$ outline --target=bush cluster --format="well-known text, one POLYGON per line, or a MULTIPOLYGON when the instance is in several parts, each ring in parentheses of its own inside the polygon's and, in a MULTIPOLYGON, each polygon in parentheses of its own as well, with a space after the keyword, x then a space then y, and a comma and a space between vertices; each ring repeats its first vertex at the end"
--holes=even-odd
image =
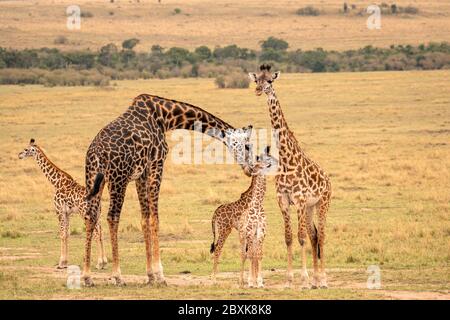
MULTIPOLYGON (((283 72, 324 72, 357 71, 408 70, 414 69, 425 70, 450 68, 450 44, 445 42, 424 44, 418 46, 402 45, 380 48, 369 46, 356 50, 338 51, 319 49, 309 50, 289 50, 289 42, 273 37, 260 42, 261 49, 258 51, 233 45, 213 48, 200 46, 192 50, 179 47, 165 48, 154 44, 148 52, 138 52, 134 50, 140 39, 126 39, 120 48, 114 44, 108 44, 95 51, 88 50, 64 51, 54 48, 28 49, 21 50, 0 48, 0 84, 23 83, 38 83, 48 85, 106 85, 109 80, 124 79, 185 77, 219 77, 216 82, 219 87, 245 87, 246 85, 238 74, 245 74, 256 69, 260 63, 269 63, 283 72)), ((65 43, 68 39, 58 37, 58 43, 65 43)))

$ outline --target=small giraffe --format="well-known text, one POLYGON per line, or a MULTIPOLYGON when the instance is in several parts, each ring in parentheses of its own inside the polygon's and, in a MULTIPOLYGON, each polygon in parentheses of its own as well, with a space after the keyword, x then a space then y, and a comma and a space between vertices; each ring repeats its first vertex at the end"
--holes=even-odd
POLYGON ((275 177, 278 203, 283 215, 285 227, 285 241, 287 246, 288 264, 288 287, 292 282, 293 278, 292 263, 292 229, 288 206, 293 205, 297 208, 298 222, 298 238, 302 251, 302 286, 306 288, 310 287, 306 265, 306 249, 305 245, 307 232, 311 242, 313 259, 314 275, 312 285, 313 289, 319 287, 326 288, 327 284, 325 269, 325 255, 324 250, 326 218, 331 198, 331 183, 326 173, 321 169, 319 165, 307 156, 300 146, 292 131, 288 127, 278 99, 272 84, 279 76, 280 72, 270 73, 270 65, 261 65, 259 74, 249 73, 250 79, 257 83, 255 92, 258 97, 264 92, 267 96, 272 128, 278 136, 277 142, 279 151, 279 162, 278 171, 275 177), (318 232, 313 221, 314 208, 318 214, 318 232), (320 258, 320 274, 318 263, 320 258))
POLYGON ((168 145, 166 141, 166 132, 178 129, 199 130, 225 144, 243 170, 248 176, 248 156, 252 126, 236 129, 224 121, 203 109, 187 103, 148 94, 141 94, 135 98, 125 112, 103 128, 93 140, 86 153, 86 186, 89 191, 87 206, 85 254, 83 273, 84 282, 86 286, 94 285, 90 275, 90 262, 92 231, 99 216, 101 195, 106 184, 111 198, 107 218, 110 230, 112 253, 112 273, 111 280, 117 285, 123 285, 119 261, 118 232, 120 217, 127 187, 130 182, 135 182, 141 210, 141 222, 146 252, 146 271, 149 284, 166 285, 159 250, 159 211, 158 207, 160 187, 162 182, 164 163, 168 154, 168 145))
POLYGON ((222 205, 217 208, 213 216, 212 223, 213 240, 210 251, 213 255, 213 268, 212 279, 216 282, 218 263, 225 241, 233 229, 238 229, 241 246, 241 269, 240 284, 243 285, 243 275, 244 265, 247 258, 251 261, 249 272, 248 283, 249 287, 263 287, 263 283, 261 270, 262 248, 262 244, 265 236, 266 222, 266 218, 264 212, 263 202, 266 189, 266 175, 270 169, 277 161, 269 155, 270 147, 266 147, 265 152, 261 156, 256 158, 256 163, 250 166, 250 172, 252 176, 251 186, 241 195, 239 200, 231 203, 222 205), (218 234, 218 239, 216 243, 216 229, 218 234))
MULTIPOLYGON (((29 146, 18 155, 19 159, 24 159, 30 157, 35 159, 44 174, 55 188, 54 200, 54 204, 59 222, 59 233, 61 241, 61 249, 59 262, 56 268, 62 269, 67 267, 68 239, 69 237, 69 219, 71 214, 78 212, 84 218, 86 214, 86 188, 80 185, 68 174, 60 169, 49 160, 41 148, 36 144, 34 139, 31 139, 29 146)), ((106 266, 107 260, 104 250, 102 232, 100 222, 98 222, 94 232, 94 236, 98 242, 98 259, 97 268, 102 269, 106 266)))

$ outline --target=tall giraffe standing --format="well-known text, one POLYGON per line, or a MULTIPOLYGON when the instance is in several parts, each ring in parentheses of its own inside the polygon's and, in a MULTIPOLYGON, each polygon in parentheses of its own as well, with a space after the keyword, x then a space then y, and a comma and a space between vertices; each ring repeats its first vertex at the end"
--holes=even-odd
MULTIPOLYGON (((60 259, 57 268, 62 269, 67 267, 68 244, 70 221, 70 216, 77 212, 84 218, 86 214, 86 189, 75 181, 70 175, 59 168, 52 162, 48 158, 40 147, 36 144, 34 139, 31 139, 29 145, 18 155, 19 159, 34 158, 42 171, 55 189, 54 198, 54 205, 59 223, 59 233, 61 242, 60 259)), ((103 239, 100 220, 94 230, 94 236, 98 242, 98 258, 97 269, 103 269, 107 262, 103 244, 103 239)))
POLYGON ((101 130, 91 143, 86 156, 86 185, 91 194, 87 197, 88 215, 86 222, 86 239, 83 278, 86 286, 93 285, 90 275, 90 262, 92 231, 100 212, 100 200, 103 187, 107 182, 110 196, 110 205, 107 219, 109 224, 112 248, 112 280, 118 285, 123 284, 119 264, 118 241, 117 237, 120 215, 128 182, 135 180, 141 211, 141 222, 146 248, 146 267, 149 283, 165 284, 159 252, 159 243, 158 234, 159 230, 158 201, 163 172, 163 165, 168 152, 165 133, 170 130, 181 129, 194 130, 198 127, 203 132, 223 142, 234 155, 237 161, 249 176, 248 164, 250 149, 251 126, 237 130, 225 122, 204 110, 190 104, 146 94, 142 94, 135 98, 132 104, 124 113, 101 130))
POLYGON ((278 172, 275 178, 278 203, 283 216, 285 227, 285 240, 287 248, 288 264, 287 277, 289 287, 293 281, 292 258, 292 229, 289 211, 290 204, 297 208, 298 220, 298 238, 302 251, 302 286, 305 288, 309 287, 309 279, 306 266, 306 249, 305 244, 307 232, 311 242, 314 271, 312 285, 313 289, 319 287, 327 288, 327 281, 325 271, 325 254, 324 250, 326 218, 330 203, 331 195, 331 183, 326 173, 321 169, 319 165, 307 156, 300 146, 292 131, 288 127, 279 102, 272 84, 279 76, 280 72, 270 73, 270 65, 261 65, 259 74, 249 73, 250 79, 256 83, 255 95, 259 96, 264 92, 267 97, 272 128, 278 136, 279 160, 278 172), (314 208, 318 214, 318 232, 313 221, 314 208), (320 274, 318 263, 320 258, 320 274))

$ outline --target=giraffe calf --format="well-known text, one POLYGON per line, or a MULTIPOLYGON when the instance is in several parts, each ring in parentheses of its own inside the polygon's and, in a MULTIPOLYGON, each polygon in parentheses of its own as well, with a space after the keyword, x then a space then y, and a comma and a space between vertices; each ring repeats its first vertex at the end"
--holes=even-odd
POLYGON ((266 175, 276 160, 269 155, 269 147, 267 147, 264 154, 256 158, 256 163, 251 166, 250 170, 252 177, 251 185, 241 196, 237 201, 219 206, 216 210, 213 216, 212 222, 213 242, 210 250, 213 255, 213 269, 212 278, 215 282, 218 267, 218 263, 225 241, 233 229, 238 230, 241 250, 241 264, 240 285, 244 284, 243 278, 245 262, 247 258, 251 261, 248 277, 248 287, 263 287, 263 281, 261 269, 261 262, 263 254, 262 248, 266 230, 266 219, 263 204, 266 188, 266 175), (216 231, 219 236, 216 243, 216 231))
MULTIPOLYGON (((61 249, 59 262, 56 268, 62 269, 67 267, 68 239, 70 231, 69 219, 71 214, 78 212, 84 219, 86 215, 87 204, 85 199, 87 195, 85 187, 79 184, 68 174, 59 168, 49 160, 41 148, 37 146, 34 139, 31 139, 29 146, 19 153, 19 159, 34 158, 44 174, 51 183, 55 187, 54 204, 59 222, 59 233, 61 241, 61 249)), ((96 226, 94 236, 98 242, 98 258, 97 269, 103 269, 107 262, 107 260, 104 249, 100 220, 96 226)))

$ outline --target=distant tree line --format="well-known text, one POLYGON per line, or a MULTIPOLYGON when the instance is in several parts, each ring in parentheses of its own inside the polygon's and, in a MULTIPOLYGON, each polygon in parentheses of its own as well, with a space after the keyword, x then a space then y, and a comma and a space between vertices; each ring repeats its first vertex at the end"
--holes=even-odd
POLYGON ((135 52, 134 47, 139 43, 138 39, 129 39, 124 41, 121 47, 111 43, 102 47, 97 51, 86 50, 70 51, 61 51, 55 48, 28 49, 20 50, 0 47, 0 84, 37 83, 47 85, 107 85, 111 79, 124 79, 184 77, 214 77, 219 87, 233 87, 235 82, 240 87, 249 86, 241 79, 230 79, 230 75, 235 76, 256 70, 261 62, 272 64, 274 68, 286 72, 320 72, 406 70, 450 69, 450 44, 445 42, 424 44, 418 46, 398 45, 387 48, 378 48, 370 46, 355 50, 337 51, 318 48, 313 50, 288 50, 289 44, 282 39, 270 37, 260 43, 260 50, 254 50, 233 45, 213 48, 201 46, 191 50, 179 47, 164 48, 159 45, 153 45, 148 52, 135 52))

